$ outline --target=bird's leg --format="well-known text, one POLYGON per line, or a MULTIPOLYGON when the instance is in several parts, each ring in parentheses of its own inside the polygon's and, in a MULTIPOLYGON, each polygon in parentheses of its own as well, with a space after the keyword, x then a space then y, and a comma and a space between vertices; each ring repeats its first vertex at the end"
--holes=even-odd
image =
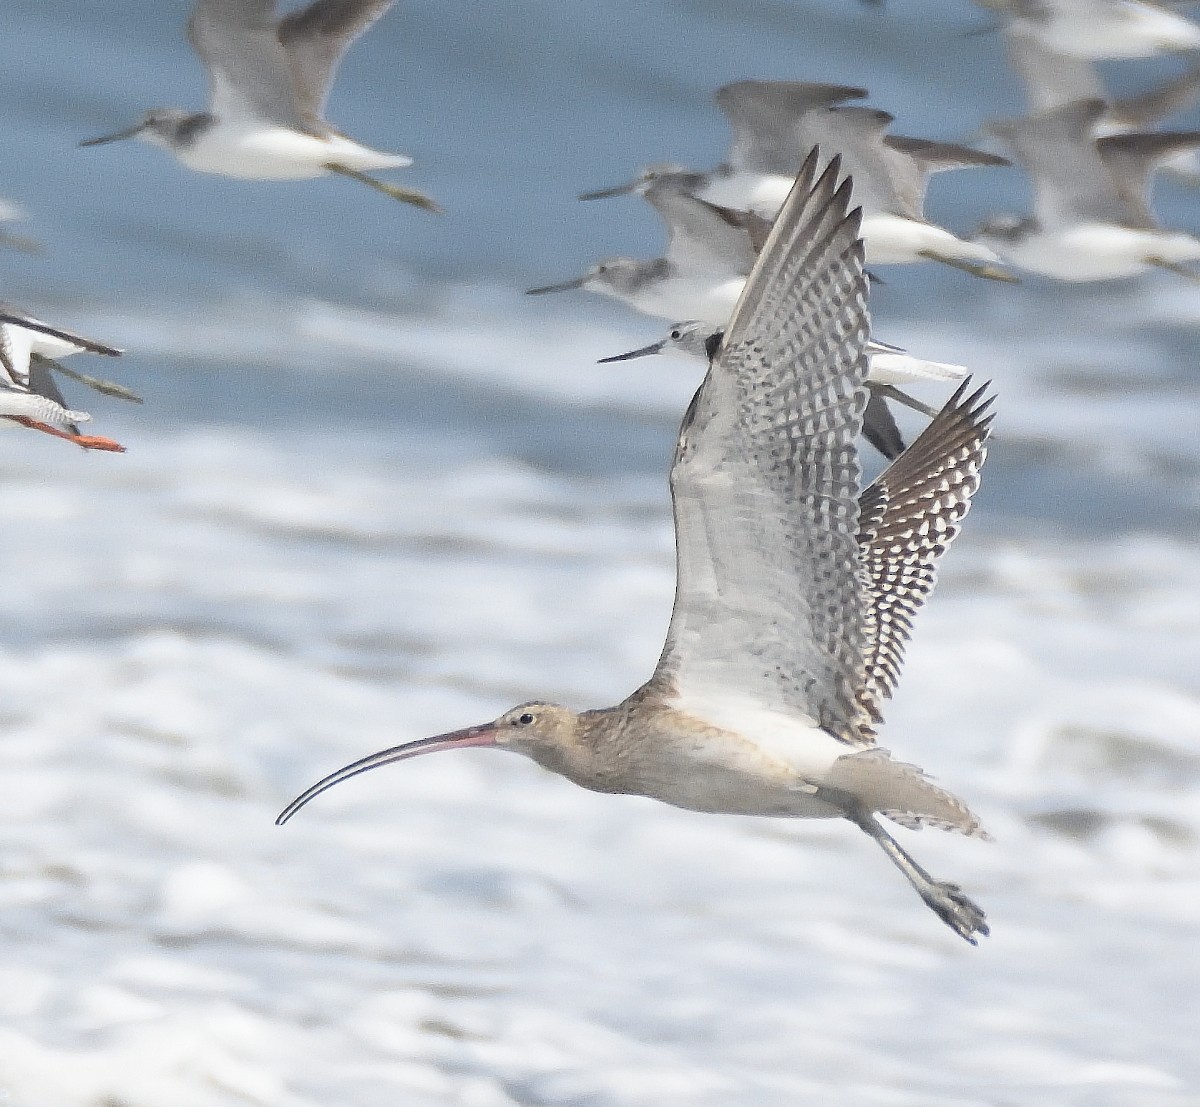
POLYGON ((44 364, 53 370, 79 382, 103 394, 140 404, 144 402, 140 396, 123 386, 113 382, 81 373, 55 360, 34 352, 31 358, 44 364))
POLYGON ((893 460, 905 449, 905 442, 890 410, 885 403, 880 386, 869 383, 870 394, 863 417, 862 432, 867 441, 888 460, 893 460))
POLYGON ((419 191, 407 189, 379 180, 359 171, 338 163, 325 163, 324 169, 361 182, 401 202, 409 203, 435 213, 441 213, 443 210, 437 202, 419 191))
POLYGON ((933 418, 938 414, 938 410, 920 401, 890 384, 878 384, 871 382, 869 386, 873 394, 890 399, 926 416, 933 418))
POLYGON ((14 422, 32 429, 73 442, 86 450, 93 450, 109 452, 126 452, 125 447, 110 438, 67 432, 26 416, 5 416, 14 422))
POLYGON ((1193 282, 1200 282, 1200 274, 1179 263, 1170 261, 1164 258, 1152 256, 1144 259, 1148 265, 1154 266, 1184 277, 1193 282))
POLYGON ((877 821, 871 813, 862 812, 853 821, 876 841, 929 907, 953 930, 973 945, 977 944, 976 933, 987 936, 989 932, 984 913, 955 883, 934 880, 899 844, 877 821))
POLYGON ((878 843, 888 857, 931 909, 952 929, 972 945, 977 945, 976 933, 986 936, 990 933, 983 911, 953 883, 936 880, 914 860, 878 822, 873 813, 849 794, 838 790, 821 788, 818 793, 819 798, 826 799, 842 810, 846 818, 853 822, 878 843))
POLYGON ((919 256, 962 270, 978 277, 1009 283, 1020 283, 1020 278, 1000 267, 989 263, 981 263, 951 256, 929 249, 918 251, 919 256))

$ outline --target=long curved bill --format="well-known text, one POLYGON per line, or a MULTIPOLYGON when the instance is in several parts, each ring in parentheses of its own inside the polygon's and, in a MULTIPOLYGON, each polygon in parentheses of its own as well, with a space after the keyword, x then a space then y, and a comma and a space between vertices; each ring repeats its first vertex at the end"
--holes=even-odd
POLYGON ((78 145, 82 147, 89 147, 132 138, 141 132, 146 124, 140 122, 132 126, 116 132, 80 141, 78 145))
POLYGON ((612 197, 633 192, 642 183, 641 179, 606 188, 582 193, 577 198, 582 201, 587 201, 612 197))
POLYGON ((598 359, 597 364, 609 363, 653 355, 662 352, 667 343, 667 338, 638 349, 629 352, 598 359))
POLYGON ((554 284, 534 288, 526 290, 526 295, 539 295, 543 294, 582 288, 588 278, 587 274, 567 281, 554 284))
POLYGON ((345 780, 379 767, 423 754, 463 748, 495 746, 497 729, 492 723, 409 742, 369 755, 338 770, 314 784, 289 804, 276 819, 276 825, 283 825, 298 811, 318 795, 345 780))

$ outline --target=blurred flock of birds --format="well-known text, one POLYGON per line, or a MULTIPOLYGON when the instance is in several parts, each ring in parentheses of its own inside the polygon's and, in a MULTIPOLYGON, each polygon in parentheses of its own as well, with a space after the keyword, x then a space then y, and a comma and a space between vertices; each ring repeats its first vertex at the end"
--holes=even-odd
MULTIPOLYGON (((607 361, 677 350, 703 360, 708 371, 683 420, 671 474, 678 557, 677 599, 664 651, 652 679, 615 707, 580 713, 536 700, 520 705, 493 722, 392 747, 330 774, 287 807, 280 823, 326 788, 369 769, 426 752, 476 746, 510 748, 592 790, 641 794, 699 811, 848 819, 874 839, 936 915, 970 943, 989 932, 983 911, 956 885, 931 878, 876 818, 986 836, 967 806, 875 743, 884 703, 895 687, 914 615, 933 589, 938 561, 957 532, 977 487, 991 421, 990 389, 971 386, 965 367, 923 360, 870 333, 869 282, 894 279, 890 266, 936 263, 978 279, 1015 282, 1023 271, 1060 281, 1102 281, 1158 269, 1200 280, 1200 238, 1158 223, 1149 193, 1160 168, 1200 182, 1200 132, 1158 129, 1163 120, 1200 100, 1200 66, 1132 99, 1112 99, 1102 85, 1097 60, 1200 52, 1200 27, 1167 6, 1135 0, 979 0, 993 12, 1029 98, 1026 117, 985 123, 979 140, 986 148, 892 134, 889 112, 861 104, 867 89, 825 83, 744 79, 716 90, 715 101, 733 133, 726 161, 704 172, 677 165, 646 166, 628 183, 583 194, 586 201, 632 193, 648 202, 666 225, 667 243, 661 258, 608 258, 575 278, 528 290, 535 295, 580 288, 610 296, 669 324, 663 340, 607 361), (1033 181, 1034 213, 992 215, 969 235, 939 225, 923 213, 931 174, 1008 165, 1011 156, 1033 181), (926 429, 908 444, 889 405, 898 402, 931 418, 926 429), (953 397, 936 409, 908 394, 910 385, 955 384, 953 397), (891 463, 864 488, 859 435, 891 463)), ((273 0, 199 0, 188 25, 189 39, 210 75, 210 103, 203 112, 156 109, 122 130, 80 143, 87 147, 134 137, 164 148, 196 171, 275 181, 338 173, 426 211, 440 211, 434 199, 370 175, 410 165, 410 158, 365 148, 324 122, 326 96, 344 50, 391 7, 394 0, 320 0, 280 18, 273 0)), ((57 381, 64 376, 110 397, 142 402, 122 385, 62 365, 70 354, 118 355, 121 351, 0 303, 0 423, 51 435, 90 450, 121 452, 120 442, 80 431, 91 416, 67 403, 57 381)), ((10 232, 2 243, 23 250, 37 245, 10 232)))

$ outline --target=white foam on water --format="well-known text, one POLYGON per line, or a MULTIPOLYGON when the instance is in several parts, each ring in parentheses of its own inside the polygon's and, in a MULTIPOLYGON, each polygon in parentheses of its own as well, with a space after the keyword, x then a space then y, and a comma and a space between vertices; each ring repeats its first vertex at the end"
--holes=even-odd
POLYGON ((12 1102, 246 1103, 602 1103, 723 1104, 750 1096, 758 1103, 1186 1103, 1198 1076, 1194 1050, 1174 1031, 1198 982, 1190 951, 1200 913, 1200 690, 1194 670, 1200 595, 1191 543, 1149 535, 1090 540, 1008 534, 981 509, 948 561, 943 587, 923 617, 883 741, 971 801, 998 839, 992 846, 929 833, 904 836, 931 871, 957 880, 988 909, 994 936, 972 951, 941 926, 853 827, 700 817, 638 799, 589 795, 515 757, 483 752, 417 761, 344 783, 278 830, 270 820, 291 796, 335 766, 396 742, 482 720, 531 695, 592 707, 630 692, 652 669, 671 604, 674 556, 665 482, 538 471, 501 455, 433 466, 416 451, 198 427, 147 437, 114 465, 72 451, 3 445, 0 688, 6 940, 14 975, 1 1003, 0 1078, 12 1102))

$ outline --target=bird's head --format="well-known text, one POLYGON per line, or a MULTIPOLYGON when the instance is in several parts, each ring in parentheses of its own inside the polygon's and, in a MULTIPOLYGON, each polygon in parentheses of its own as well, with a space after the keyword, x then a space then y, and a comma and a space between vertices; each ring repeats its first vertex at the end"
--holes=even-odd
POLYGON ((579 199, 584 201, 606 198, 626 194, 642 194, 656 185, 669 185, 687 192, 703 184, 703 175, 688 170, 684 167, 675 163, 659 163, 644 167, 635 178, 621 184, 587 192, 580 194, 579 199))
POLYGON ((608 363, 633 359, 660 353, 678 352, 709 361, 719 346, 723 333, 704 321, 691 320, 673 324, 664 338, 641 348, 621 354, 599 359, 599 363, 608 363))
POLYGON ((648 263, 635 258, 617 257, 603 260, 578 277, 569 280, 526 290, 529 296, 576 289, 602 292, 623 291, 634 286, 640 281, 648 263))
POLYGON ((90 147, 135 138, 157 145, 168 146, 177 138, 189 120, 196 118, 193 114, 179 109, 157 108, 148 111, 133 125, 112 133, 81 141, 79 145, 83 147, 90 147))

